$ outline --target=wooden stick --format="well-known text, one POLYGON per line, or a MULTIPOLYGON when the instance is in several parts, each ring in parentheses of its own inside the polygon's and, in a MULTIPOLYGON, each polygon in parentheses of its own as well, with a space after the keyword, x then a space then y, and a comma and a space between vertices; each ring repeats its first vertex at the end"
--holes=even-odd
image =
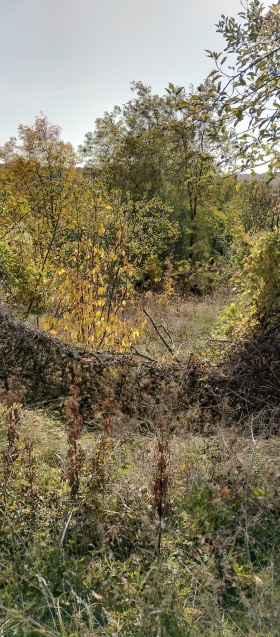
POLYGON ((154 320, 145 307, 143 310, 144 312, 151 322, 156 332, 168 350, 172 355, 174 355, 176 361, 179 362, 180 362, 177 356, 175 355, 174 354, 174 350, 168 343, 160 331, 154 320))

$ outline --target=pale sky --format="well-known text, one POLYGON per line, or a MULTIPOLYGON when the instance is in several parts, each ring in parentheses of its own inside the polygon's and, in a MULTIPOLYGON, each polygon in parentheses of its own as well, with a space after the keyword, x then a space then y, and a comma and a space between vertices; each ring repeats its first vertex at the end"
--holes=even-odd
MULTIPOLYGON (((224 45, 222 37, 216 33, 215 25, 222 14, 236 16, 241 7, 239 0, 0 0, 0 59, 1 71, 0 94, 0 145, 17 133, 18 124, 33 125, 36 116, 43 112, 53 124, 61 125, 63 141, 71 141, 75 148, 83 141, 85 133, 94 128, 94 121, 107 110, 111 110, 115 104, 121 105, 131 98, 130 82, 136 80, 151 85, 153 92, 163 94, 169 82, 187 87, 191 82, 196 86, 203 81, 213 67, 213 62, 206 56, 205 49, 221 51, 224 45)), ((269 0, 265 0, 264 5, 269 7, 269 0)))

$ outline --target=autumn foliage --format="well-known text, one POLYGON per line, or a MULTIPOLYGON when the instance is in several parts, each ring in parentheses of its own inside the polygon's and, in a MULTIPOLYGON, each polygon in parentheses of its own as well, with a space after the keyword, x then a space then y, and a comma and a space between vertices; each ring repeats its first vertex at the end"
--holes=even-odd
POLYGON ((17 138, 10 139, 0 150, 0 426, 0 632, 15 637, 26 635, 161 637, 224 636, 239 635, 275 637, 279 634, 279 436, 280 283, 279 180, 271 180, 279 162, 277 127, 279 119, 279 6, 265 10, 258 0, 251 0, 240 14, 240 23, 223 15, 217 27, 227 43, 224 53, 209 53, 216 66, 202 85, 188 90, 170 83, 162 97, 140 82, 132 82, 133 98, 98 119, 77 152, 61 138, 61 130, 41 114, 31 126, 19 125, 17 138), (240 176, 240 169, 270 160, 269 174, 240 176), (236 67, 226 66, 233 53, 236 67))

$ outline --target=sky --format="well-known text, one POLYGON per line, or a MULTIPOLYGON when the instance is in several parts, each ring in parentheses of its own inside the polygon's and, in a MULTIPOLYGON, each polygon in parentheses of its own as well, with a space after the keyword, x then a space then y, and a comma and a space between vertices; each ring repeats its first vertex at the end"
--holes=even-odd
MULTIPOLYGON (((95 119, 116 105, 122 105, 131 98, 130 83, 139 80, 152 87, 154 93, 163 94, 168 83, 188 87, 191 83, 196 86, 201 83, 213 67, 213 62, 206 56, 205 49, 220 51, 225 47, 221 35, 217 34, 215 25, 222 14, 236 16, 241 9, 240 0, 0 0, 0 61, 1 71, 0 94, 0 146, 17 133, 19 124, 32 125, 36 117, 42 113, 47 116, 50 122, 62 128, 62 140, 71 142, 75 148, 82 142, 86 133, 94 128, 95 119)), ((269 0, 264 0, 263 4, 269 7, 269 0)))

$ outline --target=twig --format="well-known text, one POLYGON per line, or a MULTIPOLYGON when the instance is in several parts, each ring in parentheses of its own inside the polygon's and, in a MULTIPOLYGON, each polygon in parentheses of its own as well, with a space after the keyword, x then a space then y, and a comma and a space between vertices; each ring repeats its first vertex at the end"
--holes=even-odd
POLYGON ((134 346, 133 345, 131 349, 135 352, 137 356, 141 357, 151 362, 157 363, 155 362, 158 362, 154 359, 138 351, 136 347, 134 346))
POLYGON ((254 437, 253 426, 253 421, 254 419, 252 414, 250 421, 251 438, 252 438, 253 443, 256 447, 256 441, 254 437))
POLYGON ((178 356, 180 351, 183 347, 183 346, 188 345, 188 341, 183 341, 185 342, 182 342, 179 346, 177 350, 176 356, 178 356))
POLYGON ((53 623, 55 631, 56 632, 58 632, 57 625, 54 617, 49 599, 49 594, 52 600, 52 597, 50 593, 46 582, 44 578, 38 573, 36 573, 36 577, 38 578, 39 585, 43 593, 46 600, 47 604, 53 623))
POLYGON ((176 350, 175 349, 175 345, 172 337, 168 330, 167 329, 164 321, 161 317, 162 325, 157 327, 162 328, 170 339, 171 343, 172 351, 176 350))
POLYGON ((253 463, 256 452, 256 444, 254 438, 253 439, 254 447, 252 453, 250 466, 248 472, 247 479, 245 487, 244 500, 244 504, 243 508, 245 521, 245 529, 244 527, 245 539, 246 551, 249 564, 252 569, 252 564, 250 548, 249 528, 248 513, 248 500, 249 484, 252 472, 253 467, 253 463))
POLYGON ((168 350, 174 357, 177 362, 180 362, 176 354, 174 356, 174 350, 168 343, 164 337, 161 333, 158 326, 156 324, 154 320, 145 307, 143 310, 144 312, 151 322, 156 332, 168 350))
POLYGON ((59 548, 61 548, 63 544, 68 527, 72 518, 72 516, 74 511, 72 508, 72 511, 70 513, 63 531, 59 542, 59 548))
POLYGON ((237 342, 237 341, 233 339, 218 338, 208 337, 207 337, 203 340, 205 340, 205 344, 207 344, 209 342, 229 343, 233 343, 236 344, 237 342))

